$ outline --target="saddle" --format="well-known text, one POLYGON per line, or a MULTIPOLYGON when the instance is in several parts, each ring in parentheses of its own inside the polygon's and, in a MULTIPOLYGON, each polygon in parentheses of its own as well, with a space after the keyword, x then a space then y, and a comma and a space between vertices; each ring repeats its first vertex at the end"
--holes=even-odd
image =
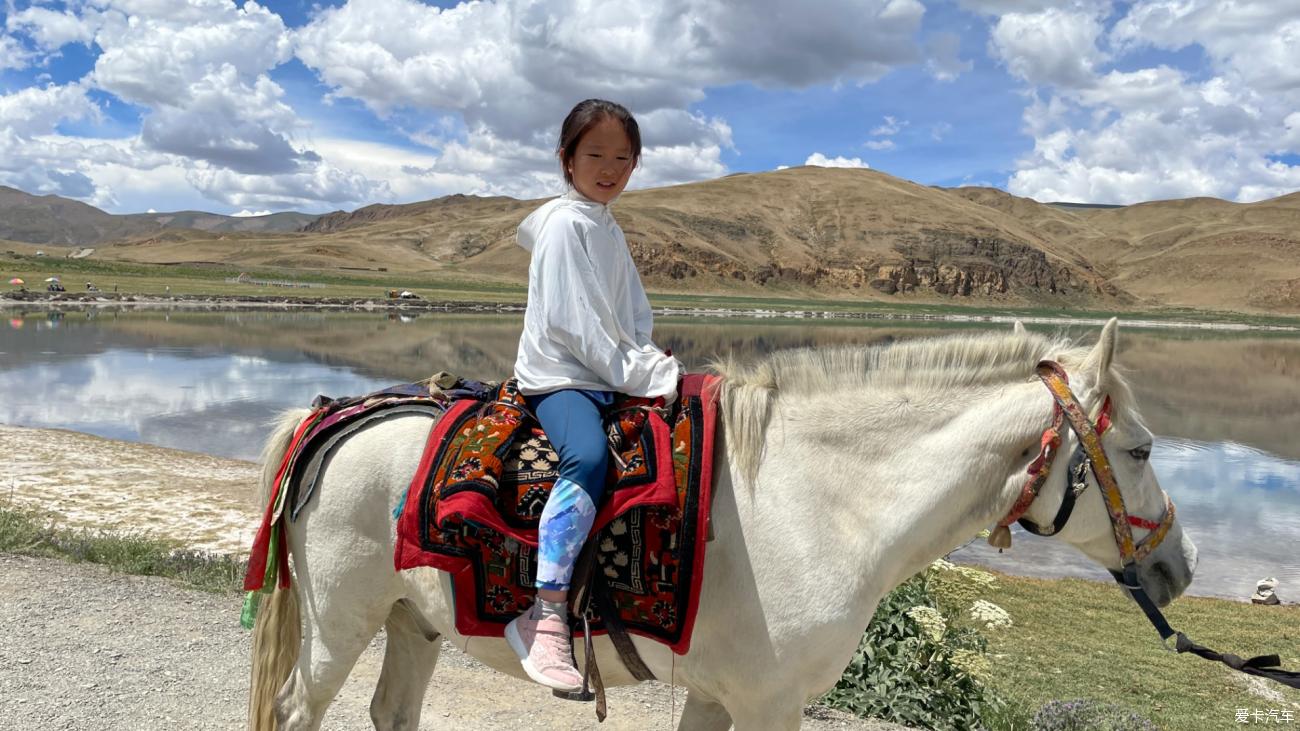
MULTIPOLYGON (((558 457, 511 380, 484 397, 454 400, 432 431, 398 519, 395 564, 398 571, 425 565, 451 573, 455 592, 456 630, 466 636, 503 636, 505 625, 534 602, 537 555, 537 525, 550 490, 558 476, 558 457)), ((689 375, 682 380, 677 403, 660 405, 651 400, 619 395, 606 426, 612 453, 607 487, 587 543, 594 593, 601 598, 588 612, 589 627, 575 626, 576 635, 608 633, 612 624, 664 643, 680 655, 688 650, 698 598, 711 493, 717 376, 689 375)))

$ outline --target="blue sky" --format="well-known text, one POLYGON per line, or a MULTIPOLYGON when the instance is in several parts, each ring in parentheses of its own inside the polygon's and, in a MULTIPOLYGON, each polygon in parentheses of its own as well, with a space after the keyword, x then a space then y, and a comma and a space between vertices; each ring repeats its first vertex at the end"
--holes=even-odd
POLYGON ((560 191, 551 149, 563 113, 582 97, 603 96, 628 104, 642 123, 647 152, 632 187, 651 187, 809 163, 872 168, 930 186, 992 185, 1032 199, 1114 203, 1205 195, 1240 201, 1261 200, 1300 188, 1300 3, 1211 0, 811 0, 801 3, 755 0, 742 6, 720 0, 647 0, 634 5, 581 0, 491 0, 471 5, 394 0, 234 2, 230 0, 4 0, 0 30, 0 184, 75 197, 114 212, 195 208, 227 213, 296 209, 313 212, 463 193, 540 197, 560 191))

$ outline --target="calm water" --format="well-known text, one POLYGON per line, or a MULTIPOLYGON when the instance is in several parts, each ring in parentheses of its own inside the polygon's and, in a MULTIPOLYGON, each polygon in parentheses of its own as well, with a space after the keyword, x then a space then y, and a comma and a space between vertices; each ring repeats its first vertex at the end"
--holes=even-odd
MULTIPOLYGON (((9 312, 0 321, 0 422, 25 426, 54 427, 230 457, 256 459, 269 419, 282 408, 307 405, 316 394, 353 395, 443 370, 494 380, 510 372, 521 323, 518 317, 425 315, 415 318, 355 313, 29 313, 25 316, 9 312)), ((1145 420, 1159 437, 1152 459, 1156 473, 1177 504, 1181 521, 1200 549, 1201 560, 1192 594, 1248 597, 1259 577, 1277 576, 1283 601, 1300 601, 1300 339, 1257 335, 1231 336, 1129 330, 1121 333, 1120 364, 1127 368, 1145 420)), ((656 339, 696 369, 718 354, 747 357, 786 347, 880 342, 953 332, 956 326, 939 324, 896 325, 660 319, 656 339)), ((956 557, 1015 573, 1109 579, 1106 574, 1067 545, 1021 533, 1018 527, 1014 550, 1000 555, 978 541, 958 551, 956 557)))

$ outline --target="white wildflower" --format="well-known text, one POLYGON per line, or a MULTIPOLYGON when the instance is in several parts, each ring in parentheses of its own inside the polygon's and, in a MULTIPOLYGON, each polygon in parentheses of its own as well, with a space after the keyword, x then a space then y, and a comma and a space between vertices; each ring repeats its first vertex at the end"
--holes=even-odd
POLYGON ((918 623, 927 634, 936 642, 940 642, 947 627, 945 619, 937 609, 926 606, 917 606, 906 610, 906 615, 918 623))
POLYGON ((969 613, 974 620, 983 624, 987 629, 998 629, 1012 626, 1013 622, 1008 612, 997 605, 982 599, 974 602, 970 608, 969 613))
POLYGON ((930 566, 931 570, 942 571, 949 571, 956 568, 956 565, 942 558, 934 560, 930 566))
POLYGON ((953 665, 974 679, 981 681, 987 681, 990 677, 992 668, 990 662, 982 653, 965 649, 957 649, 952 652, 951 659, 953 665))

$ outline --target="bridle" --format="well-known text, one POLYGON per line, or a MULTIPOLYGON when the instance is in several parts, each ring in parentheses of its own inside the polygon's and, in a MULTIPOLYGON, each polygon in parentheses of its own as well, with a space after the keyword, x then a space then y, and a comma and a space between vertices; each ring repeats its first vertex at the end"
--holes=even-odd
POLYGON ((1027 467, 1028 477, 1016 502, 989 538, 990 544, 1002 549, 1010 546, 1010 523, 1017 522, 1029 532, 1042 536, 1053 536, 1063 529, 1071 516, 1078 496, 1089 486, 1088 473, 1093 473, 1104 498, 1123 568, 1134 565, 1148 555, 1163 541, 1175 519, 1174 506, 1167 493, 1163 494, 1166 509, 1158 522, 1128 514, 1110 462, 1100 442, 1101 435, 1110 427, 1111 399, 1106 396, 1095 423, 1089 418, 1068 385, 1068 376, 1060 364, 1044 359, 1036 368, 1037 374, 1052 394, 1055 400, 1052 424, 1042 433, 1039 456, 1027 467), (1061 504, 1053 520, 1044 528, 1024 516, 1048 479, 1059 451, 1066 421, 1079 439, 1068 466, 1068 481, 1061 504), (1131 526, 1144 528, 1148 533, 1141 541, 1134 543, 1131 526))
POLYGON ((1039 456, 1027 467, 1028 477, 1019 497, 989 537, 989 543, 1000 550, 1011 547, 1010 524, 1016 521, 1029 532, 1042 536, 1055 535, 1063 529, 1071 516, 1077 497, 1089 486, 1088 473, 1092 473, 1102 493, 1119 551, 1121 569, 1110 571, 1115 580, 1128 591, 1161 636, 1162 646, 1171 652, 1192 653, 1203 658, 1221 662, 1241 672, 1271 679, 1294 688, 1300 688, 1300 672, 1281 670, 1279 655, 1264 655, 1246 659, 1230 654, 1222 654, 1193 642, 1185 634, 1173 630, 1137 579, 1137 564, 1151 553, 1166 537, 1175 517, 1174 506, 1167 493, 1163 492, 1165 508, 1159 521, 1152 521, 1128 514, 1109 460, 1099 440, 1110 425, 1111 400, 1106 396, 1095 422, 1090 419, 1068 385, 1068 375, 1055 361, 1043 360, 1036 366, 1036 372, 1055 400, 1052 424, 1042 433, 1039 456), (1066 422, 1079 439, 1068 466, 1068 479, 1062 502, 1052 522, 1043 528, 1024 516, 1046 482, 1060 447, 1063 429, 1066 422), (1134 543, 1132 526, 1144 528, 1149 532, 1142 540, 1134 543))

